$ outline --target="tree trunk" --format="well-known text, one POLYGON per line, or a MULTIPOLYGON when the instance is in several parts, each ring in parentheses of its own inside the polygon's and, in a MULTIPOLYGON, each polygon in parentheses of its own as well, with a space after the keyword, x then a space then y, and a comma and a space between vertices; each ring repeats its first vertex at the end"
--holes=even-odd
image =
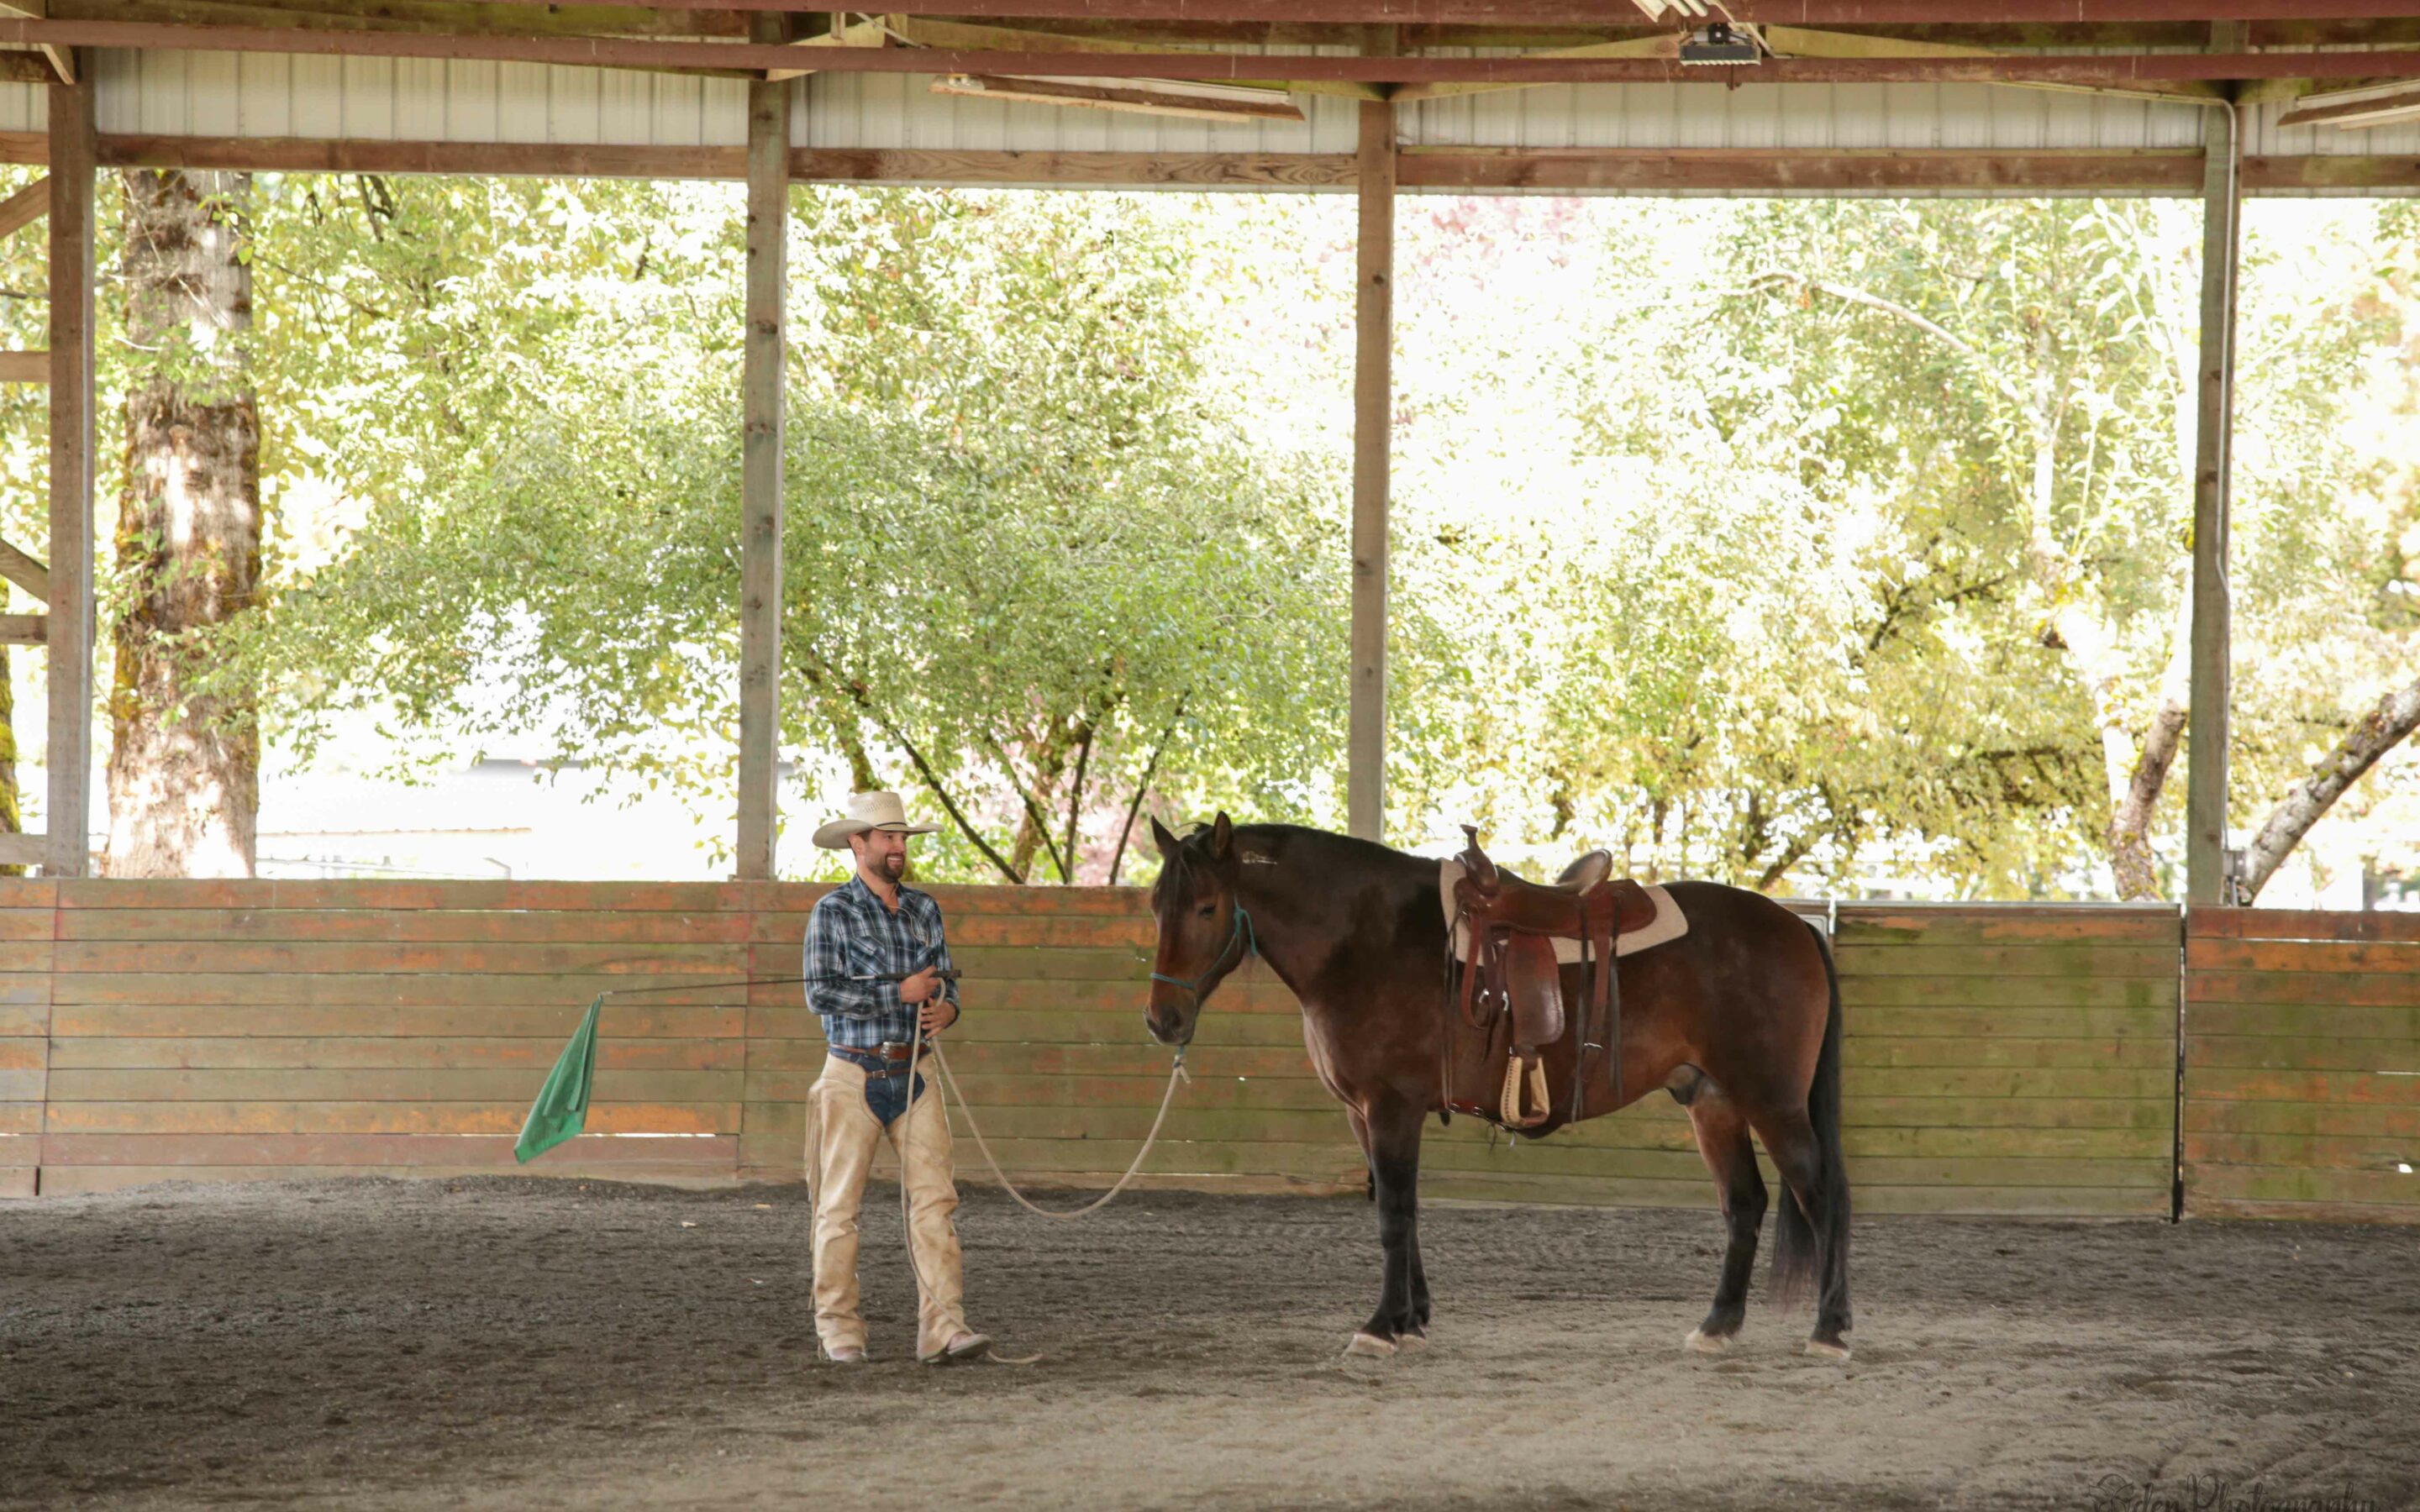
POLYGON ((213 673, 214 632, 254 605, 260 564, 259 431, 245 347, 253 312, 249 266, 239 257, 235 208, 250 192, 249 175, 128 169, 123 175, 129 344, 151 363, 128 384, 127 483, 116 535, 117 563, 127 584, 126 609, 114 629, 116 672, 110 705, 113 744, 107 773, 111 817, 107 864, 110 876, 251 876, 256 859, 258 747, 256 688, 213 673))
POLYGON ((2118 896, 2127 901, 2158 901, 2162 896, 2149 834, 2156 807, 2189 723, 2192 596, 2189 576, 2180 592, 2178 618, 2172 636, 2170 656, 2159 687, 2159 701, 2123 797, 2114 809, 2107 838, 2118 896))
POLYGON ((2309 830, 2350 785, 2420 725, 2420 679, 2389 692, 2346 733, 2335 748, 2276 807, 2245 852, 2242 887, 2246 903, 2256 900, 2261 888, 2309 830))

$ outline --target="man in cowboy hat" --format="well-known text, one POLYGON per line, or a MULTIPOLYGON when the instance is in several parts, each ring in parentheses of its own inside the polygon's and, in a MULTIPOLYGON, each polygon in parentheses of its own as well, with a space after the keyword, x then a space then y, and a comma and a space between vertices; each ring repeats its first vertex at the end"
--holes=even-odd
POLYGON ((815 904, 803 943, 808 1006, 820 1016, 830 1047, 827 1062, 809 1093, 814 1303, 818 1335, 827 1359, 854 1364, 866 1358, 856 1271, 861 1194, 877 1143, 887 1135, 897 1153, 908 1197, 909 1246, 920 1294, 917 1357, 935 1364, 980 1356, 991 1341, 968 1328, 962 1310, 962 1256, 952 1217, 957 1204, 949 1130, 937 1097, 927 1097, 921 1071, 909 1087, 910 1052, 918 1037, 934 1035, 954 1023, 960 1011, 939 905, 929 895, 902 885, 908 836, 933 832, 939 826, 910 825, 895 792, 853 794, 839 816, 814 832, 816 847, 851 852, 856 875, 815 904))

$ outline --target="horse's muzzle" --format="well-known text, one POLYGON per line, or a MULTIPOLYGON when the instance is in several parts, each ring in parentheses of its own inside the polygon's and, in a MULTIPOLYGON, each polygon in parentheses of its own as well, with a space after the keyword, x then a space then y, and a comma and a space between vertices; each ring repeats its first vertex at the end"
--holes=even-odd
POLYGON ((1147 1005, 1144 1014, 1147 1028, 1155 1041, 1165 1046, 1180 1047, 1189 1044, 1198 1023, 1200 1004, 1171 1004, 1160 1002, 1156 995, 1154 1000, 1147 1005))

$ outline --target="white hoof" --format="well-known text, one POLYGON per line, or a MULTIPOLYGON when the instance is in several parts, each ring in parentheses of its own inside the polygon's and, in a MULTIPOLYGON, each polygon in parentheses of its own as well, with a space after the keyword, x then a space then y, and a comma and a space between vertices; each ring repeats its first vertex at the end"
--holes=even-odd
POLYGON ((1733 1341, 1732 1335, 1710 1335, 1699 1329, 1694 1329, 1684 1339, 1684 1347, 1692 1351, 1709 1354, 1720 1354, 1729 1350, 1733 1341))
POLYGON ((1425 1334, 1417 1332, 1401 1335, 1396 1342, 1397 1349, 1404 1352, 1416 1352, 1428 1349, 1429 1341, 1425 1334))
POLYGON ((1809 1339, 1805 1353, 1812 1357, 1845 1362, 1851 1358, 1851 1350, 1848 1346, 1809 1339))
POLYGON ((1382 1358, 1394 1356, 1398 1351, 1397 1344, 1365 1332, 1357 1331, 1348 1344, 1345 1353, 1349 1357, 1382 1358))

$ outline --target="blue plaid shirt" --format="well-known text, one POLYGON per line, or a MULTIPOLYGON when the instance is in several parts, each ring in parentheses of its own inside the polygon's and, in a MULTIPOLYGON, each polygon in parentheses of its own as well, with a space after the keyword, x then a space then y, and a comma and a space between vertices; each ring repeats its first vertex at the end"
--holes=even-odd
MULTIPOLYGON (((871 976, 906 976, 931 966, 952 969, 939 905, 928 895, 904 886, 898 887, 899 906, 895 915, 857 877, 815 903, 804 939, 802 974, 817 980, 806 985, 806 1003, 820 1018, 831 1047, 871 1050, 884 1042, 907 1043, 915 1038, 918 1009, 900 1000, 898 982, 856 980, 871 976)), ((943 982, 944 993, 954 1005, 958 1001, 955 982, 943 982)))

